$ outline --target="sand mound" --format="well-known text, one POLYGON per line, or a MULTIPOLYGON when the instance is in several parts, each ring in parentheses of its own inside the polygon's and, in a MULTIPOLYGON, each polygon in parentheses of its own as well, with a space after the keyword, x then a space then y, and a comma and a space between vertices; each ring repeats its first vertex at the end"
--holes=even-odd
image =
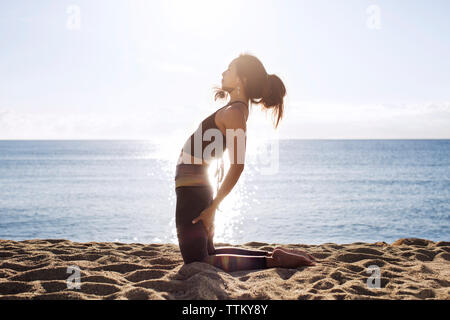
MULTIPOLYGON (((276 268, 228 273, 204 263, 183 264, 178 246, 170 244, 77 243, 61 239, 16 241, 0 240, 0 299, 220 299, 413 299, 450 299, 450 246, 450 242, 435 242, 423 239, 410 238, 397 240, 391 245, 384 242, 343 244, 326 243, 321 245, 291 244, 283 247, 306 250, 319 261, 316 266, 293 269, 276 268), (377 276, 377 269, 379 273, 379 281, 368 277, 377 276), (77 283, 77 269, 79 274, 77 283)), ((269 251, 279 245, 255 242, 250 242, 239 247, 269 251)), ((229 246, 227 243, 215 246, 229 246)))

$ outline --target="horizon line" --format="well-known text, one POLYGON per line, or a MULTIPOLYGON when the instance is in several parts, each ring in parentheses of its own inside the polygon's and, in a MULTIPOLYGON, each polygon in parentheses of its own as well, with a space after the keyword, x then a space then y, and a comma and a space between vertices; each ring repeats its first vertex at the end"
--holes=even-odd
MULTIPOLYGON (((434 140, 450 140, 450 138, 280 138, 277 140, 292 140, 315 141, 343 140, 347 140, 351 141, 353 140, 370 141, 376 141, 374 140, 382 141, 386 140, 387 141, 392 141, 417 140, 421 141, 434 140)), ((0 139, 0 141, 148 141, 157 142, 159 139, 147 139, 125 138, 114 138, 108 139, 102 138, 98 139, 92 138, 94 139, 0 139)))

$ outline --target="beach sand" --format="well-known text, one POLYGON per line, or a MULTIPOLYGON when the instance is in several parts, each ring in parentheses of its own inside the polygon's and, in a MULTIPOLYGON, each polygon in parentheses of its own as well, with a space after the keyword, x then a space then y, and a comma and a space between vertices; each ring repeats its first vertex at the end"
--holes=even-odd
MULTIPOLYGON (((0 299, 209 299, 271 299, 275 300, 320 299, 450 299, 450 242, 434 242, 422 239, 401 239, 391 244, 383 242, 367 243, 306 245, 302 244, 282 245, 287 248, 300 248, 312 254, 319 261, 315 266, 292 269, 275 268, 262 270, 253 270, 228 273, 204 263, 194 263, 184 266, 177 244, 102 243, 96 242, 82 243, 53 239, 19 241, 0 240, 0 299), (367 279, 372 275, 366 270, 373 265, 379 266, 380 288, 369 288, 367 279), (80 269, 79 288, 68 288, 68 283, 73 286, 77 284, 70 266, 76 266, 80 269)), ((272 251, 276 244, 251 242, 237 247, 272 251)), ((217 243, 217 247, 230 245, 217 243)), ((368 283, 376 285, 376 280, 368 283)))

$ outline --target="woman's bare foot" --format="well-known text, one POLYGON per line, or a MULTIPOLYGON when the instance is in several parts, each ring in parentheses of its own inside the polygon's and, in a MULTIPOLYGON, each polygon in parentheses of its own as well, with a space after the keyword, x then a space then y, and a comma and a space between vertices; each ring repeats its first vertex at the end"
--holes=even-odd
POLYGON ((280 247, 275 247, 274 250, 280 250, 293 254, 301 255, 310 260, 316 262, 316 259, 311 255, 304 251, 297 249, 291 249, 280 247))
POLYGON ((279 249, 275 249, 272 253, 272 259, 274 260, 275 264, 276 267, 289 268, 296 268, 302 266, 310 266, 315 265, 315 263, 306 257, 302 255, 292 254, 279 249))

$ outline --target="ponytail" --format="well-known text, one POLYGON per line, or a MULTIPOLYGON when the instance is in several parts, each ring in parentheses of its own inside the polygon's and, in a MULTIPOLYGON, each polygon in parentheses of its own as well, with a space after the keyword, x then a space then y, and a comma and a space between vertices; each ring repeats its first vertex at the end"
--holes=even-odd
POLYGON ((263 91, 262 99, 259 103, 263 103, 263 108, 272 110, 272 115, 274 123, 274 127, 277 128, 280 121, 283 117, 284 107, 284 103, 283 101, 286 94, 286 89, 282 81, 279 77, 273 74, 267 76, 267 80, 266 85, 263 91))

